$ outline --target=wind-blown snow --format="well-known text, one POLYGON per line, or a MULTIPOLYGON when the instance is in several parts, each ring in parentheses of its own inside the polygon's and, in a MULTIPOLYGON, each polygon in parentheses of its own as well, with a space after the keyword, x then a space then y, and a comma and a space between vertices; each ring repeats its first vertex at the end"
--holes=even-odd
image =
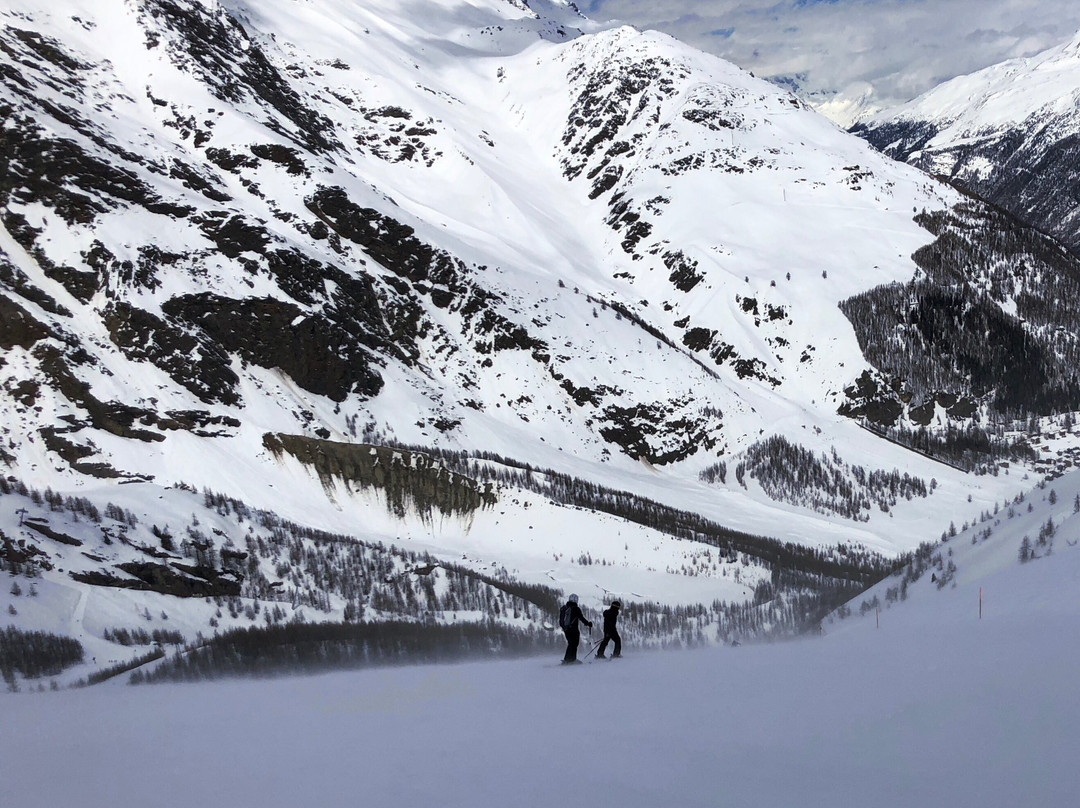
POLYGON ((1073 759, 1080 739, 1075 637, 1080 576, 1080 517, 1071 516, 1076 475, 1054 483, 1058 508, 1041 499, 973 546, 963 533, 946 544, 958 564, 957 586, 939 591, 927 576, 912 585, 908 598, 880 612, 832 623, 823 637, 772 645, 647 654, 628 647, 624 660, 561 668, 553 658, 345 672, 306 678, 129 688, 113 683, 82 691, 4 697, 0 758, 4 762, 5 792, 26 808, 63 803, 186 806, 193 796, 232 806, 491 805, 545 806, 581 801, 604 806, 847 805, 869 802, 884 808, 916 805, 997 806, 1071 804, 1080 788, 1080 773, 1073 759), (1061 540, 1052 555, 1020 566, 1014 540, 1056 512, 1061 540))

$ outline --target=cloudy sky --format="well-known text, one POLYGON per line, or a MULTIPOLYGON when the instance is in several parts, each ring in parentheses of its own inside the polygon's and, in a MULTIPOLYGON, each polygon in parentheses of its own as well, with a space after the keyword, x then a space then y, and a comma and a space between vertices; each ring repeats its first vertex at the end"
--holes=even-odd
POLYGON ((1080 28, 1080 4, 1074 0, 584 0, 578 4, 587 15, 598 20, 618 19, 640 27, 660 29, 707 51, 717 54, 762 77, 797 76, 804 91, 819 98, 842 92, 845 98, 857 98, 872 90, 872 106, 885 107, 906 101, 943 81, 1007 59, 1030 55, 1074 38, 1080 28))

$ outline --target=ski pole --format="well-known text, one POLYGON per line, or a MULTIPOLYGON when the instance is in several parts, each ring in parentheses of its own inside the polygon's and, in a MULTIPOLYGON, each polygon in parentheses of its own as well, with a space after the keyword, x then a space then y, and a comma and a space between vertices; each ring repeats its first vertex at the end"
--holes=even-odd
POLYGON ((589 655, 591 655, 599 646, 603 642, 602 638, 601 640, 596 642, 592 647, 585 655, 583 658, 583 660, 587 659, 589 655))

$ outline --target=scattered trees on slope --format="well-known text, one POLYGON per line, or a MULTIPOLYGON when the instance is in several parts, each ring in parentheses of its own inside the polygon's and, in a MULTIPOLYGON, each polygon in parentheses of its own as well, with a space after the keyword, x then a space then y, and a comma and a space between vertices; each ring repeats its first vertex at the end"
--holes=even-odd
POLYGON ((899 471, 866 470, 863 466, 845 464, 834 448, 830 456, 823 453, 819 456, 802 446, 791 442, 777 434, 755 444, 746 452, 745 471, 758 481, 765 493, 773 499, 811 508, 820 512, 832 512, 853 520, 866 520, 870 515, 863 513, 875 505, 884 513, 897 504, 900 498, 927 497, 931 489, 924 480, 899 471))

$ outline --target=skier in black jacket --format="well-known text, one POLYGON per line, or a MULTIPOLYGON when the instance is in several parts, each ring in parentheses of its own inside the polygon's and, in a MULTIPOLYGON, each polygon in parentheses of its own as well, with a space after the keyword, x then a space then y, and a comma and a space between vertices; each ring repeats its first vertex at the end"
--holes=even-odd
POLYGON ((597 659, 604 659, 607 646, 609 641, 613 641, 613 652, 611 658, 621 658, 621 638, 618 632, 616 623, 621 606, 620 601, 615 600, 608 609, 603 612, 604 624, 604 637, 600 644, 597 654, 597 659))
POLYGON ((580 664, 577 658, 577 651, 580 640, 579 622, 583 623, 591 629, 593 624, 585 618, 578 604, 578 598, 577 594, 570 594, 567 603, 560 609, 560 625, 563 629, 567 640, 567 647, 562 664, 580 664))

